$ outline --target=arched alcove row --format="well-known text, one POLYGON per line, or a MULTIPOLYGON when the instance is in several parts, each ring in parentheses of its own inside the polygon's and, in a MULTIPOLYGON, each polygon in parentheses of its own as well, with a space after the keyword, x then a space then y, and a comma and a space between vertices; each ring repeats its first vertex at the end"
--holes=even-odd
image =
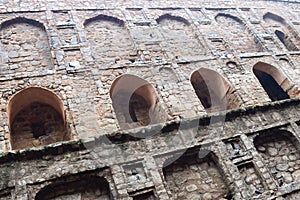
POLYGON ((123 74, 115 79, 112 84, 110 90, 110 95, 115 113, 119 123, 119 126, 123 129, 133 128, 135 127, 148 125, 165 121, 165 114, 161 108, 159 104, 158 97, 155 88, 148 82, 134 75, 127 74, 123 74))
POLYGON ((229 14, 223 13, 219 13, 215 16, 215 20, 218 24, 220 29, 225 37, 233 47, 235 50, 241 53, 250 52, 255 52, 262 51, 263 48, 253 34, 252 35, 246 27, 245 24, 241 19, 236 16, 229 14))
POLYGON ((119 25, 120 26, 124 26, 124 21, 115 17, 110 16, 101 14, 96 16, 85 20, 83 24, 85 28, 86 27, 90 25, 90 24, 95 22, 98 21, 108 21, 119 25))
POLYGON ((108 200, 112 199, 110 192, 109 185, 108 181, 104 178, 95 176, 86 176, 88 177, 83 177, 79 179, 72 179, 64 181, 56 182, 46 186, 39 191, 36 195, 34 199, 37 200, 49 200, 53 199, 58 200, 63 200, 88 199, 90 200, 95 199, 108 200))
POLYGON ((191 23, 186 19, 182 17, 174 15, 168 14, 164 14, 157 18, 156 20, 159 26, 165 41, 167 45, 166 50, 172 54, 173 58, 178 59, 186 57, 191 57, 195 56, 204 55, 206 50, 199 38, 196 35, 191 23))
POLYGON ((290 98, 289 93, 289 89, 291 89, 293 85, 292 84, 286 76, 285 74, 275 67, 269 64, 262 62, 257 62, 253 67, 253 72, 256 77, 272 101, 282 100, 290 98))
POLYGON ((180 22, 181 22, 186 25, 189 26, 190 24, 190 22, 184 18, 179 16, 175 16, 168 13, 163 15, 162 15, 155 20, 159 23, 160 23, 165 20, 174 20, 180 22))
POLYGON ((13 95, 9 101, 7 110, 11 135, 11 143, 12 149, 19 149, 28 148, 36 146, 41 146, 60 141, 70 140, 70 135, 68 131, 63 104, 60 98, 52 92, 46 89, 38 87, 29 87, 13 95))

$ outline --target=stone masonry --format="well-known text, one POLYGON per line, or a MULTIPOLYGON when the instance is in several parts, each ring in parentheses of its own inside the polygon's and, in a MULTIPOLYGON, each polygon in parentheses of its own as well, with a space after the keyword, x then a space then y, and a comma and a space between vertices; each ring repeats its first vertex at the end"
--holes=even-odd
POLYGON ((217 200, 261 199, 276 200, 300 200, 300 35, 300 3, 295 0, 222 0, 218 1, 204 0, 197 1, 159 0, 121 1, 61 0, 0 0, 0 200, 91 199, 146 200, 217 200))

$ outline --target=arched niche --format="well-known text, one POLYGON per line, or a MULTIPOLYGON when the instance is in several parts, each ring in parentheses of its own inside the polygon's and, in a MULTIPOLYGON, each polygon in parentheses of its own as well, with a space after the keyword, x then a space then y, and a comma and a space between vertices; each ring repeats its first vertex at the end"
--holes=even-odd
POLYGON ((83 25, 85 26, 83 27, 86 27, 90 25, 90 24, 95 22, 98 21, 108 21, 116 24, 120 26, 124 26, 124 21, 121 20, 115 17, 110 16, 101 14, 96 16, 85 20, 83 25))
POLYGON ((272 23, 272 20, 274 23, 274 21, 282 25, 286 26, 286 21, 280 16, 270 12, 267 12, 267 13, 263 15, 263 20, 269 23, 272 23))
POLYGON ((110 96, 112 100, 114 110, 120 126, 123 129, 133 128, 139 126, 145 126, 151 124, 161 122, 161 117, 159 116, 164 114, 160 113, 159 106, 157 106, 158 98, 155 90, 153 86, 148 82, 136 76, 128 74, 123 74, 115 79, 112 84, 110 90, 110 96))
POLYGON ((261 132, 253 139, 255 147, 262 157, 265 165, 270 171, 277 183, 279 187, 283 187, 295 181, 298 181, 300 177, 300 170, 296 163, 300 160, 299 142, 297 139, 292 133, 286 130, 278 130, 274 129, 262 132, 261 132))
POLYGON ((297 33, 285 20, 285 19, 280 16, 270 12, 267 12, 263 17, 263 19, 270 27, 274 33, 281 42, 285 46, 287 50, 292 51, 298 51, 299 44, 298 40, 300 39, 297 33))
POLYGON ((257 62, 253 67, 253 72, 268 95, 272 101, 281 100, 290 98, 288 94, 288 89, 290 89, 292 85, 288 79, 280 70, 273 66, 269 64, 262 62, 257 62))
POLYGON ((193 87, 198 97, 206 111, 209 112, 223 110, 225 110, 228 106, 230 102, 228 102, 228 93, 231 88, 230 84, 218 73, 215 71, 205 68, 200 68, 200 69, 193 72, 190 79, 193 87))
POLYGON ((218 13, 215 17, 215 19, 219 26, 220 30, 231 46, 237 51, 241 53, 250 52, 255 52, 260 51, 263 49, 255 39, 253 35, 248 31, 245 25, 241 19, 235 16, 228 14, 222 13, 218 13))
POLYGON ((294 68, 294 67, 290 61, 290 60, 284 57, 282 58, 280 58, 279 61, 280 66, 285 69, 289 69, 289 70, 294 68))
POLYGON ((237 62, 233 61, 230 61, 226 63, 226 70, 228 70, 232 72, 233 73, 239 73, 244 71, 244 70, 237 62))
POLYGON ((59 141, 69 140, 70 136, 67 130, 64 108, 62 101, 56 94, 46 89, 38 87, 30 87, 25 89, 24 89, 12 96, 9 101, 7 110, 11 135, 11 141, 12 149, 21 149, 45 145, 59 141))
POLYGON ((40 22, 35 20, 22 17, 19 17, 15 18, 5 21, 0 25, 0 29, 5 29, 13 25, 20 23, 24 23, 29 24, 33 26, 38 27, 43 30, 46 31, 44 25, 40 22))
POLYGON ((160 77, 158 77, 162 82, 162 84, 176 84, 178 81, 179 80, 175 72, 172 68, 168 67, 163 67, 159 68, 160 77))
POLYGON ((165 14, 163 15, 162 15, 155 20, 159 23, 162 23, 162 21, 167 20, 172 20, 180 22, 188 26, 191 24, 184 18, 179 16, 175 16, 170 14, 165 14))
POLYGON ((35 20, 22 17, 18 17, 13 19, 5 21, 0 24, 0 52, 1 58, 0 63, 8 66, 4 74, 26 73, 30 74, 41 72, 47 69, 53 69, 53 65, 50 46, 45 26, 40 22, 35 20))
POLYGON ((169 14, 164 14, 156 19, 157 22, 164 37, 164 41, 168 44, 166 50, 172 54, 172 58, 178 59, 187 57, 191 57, 205 54, 205 49, 199 38, 196 36, 190 23, 188 20, 182 17, 169 14))
POLYGON ((112 199, 111 196, 108 182, 105 178, 93 176, 89 176, 87 177, 83 177, 78 180, 74 178, 69 180, 56 182, 46 186, 39 191, 35 196, 35 200, 45 200, 45 199, 49 200, 72 199, 95 199, 108 200, 112 199))
POLYGON ((293 51, 297 51, 298 49, 293 42, 290 37, 283 32, 284 31, 279 30, 275 30, 275 34, 279 40, 283 43, 288 50, 293 51))
POLYGON ((224 19, 221 18, 224 18, 229 19, 235 21, 236 23, 243 24, 242 20, 235 16, 228 14, 223 13, 219 13, 215 16, 215 20, 218 22, 221 22, 221 24, 224 19))
POLYGON ((131 54, 134 49, 134 45, 128 31, 124 25, 124 21, 115 17, 105 15, 101 15, 85 20, 84 24, 84 30, 88 44, 91 50, 91 57, 97 62, 103 64, 110 64, 115 63, 120 60, 128 60, 131 54))

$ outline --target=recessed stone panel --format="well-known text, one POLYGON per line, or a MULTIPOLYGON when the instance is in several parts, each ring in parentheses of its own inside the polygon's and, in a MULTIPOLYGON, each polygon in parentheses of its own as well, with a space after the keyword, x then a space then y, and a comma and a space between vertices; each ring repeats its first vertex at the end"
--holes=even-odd
POLYGON ((276 181, 279 187, 282 187, 295 181, 299 180, 300 171, 299 152, 299 144, 292 135, 292 134, 286 131, 272 130, 273 131, 265 132, 261 133, 255 138, 254 143, 257 150, 261 155, 265 164, 268 168, 273 177, 276 181))
POLYGON ((195 152, 191 154, 187 153, 179 159, 170 165, 164 168, 164 174, 168 189, 169 189, 174 199, 217 199, 226 198, 229 192, 227 187, 224 181, 222 176, 223 176, 216 163, 211 159, 210 154, 203 158, 198 158, 198 154, 199 153, 195 152))

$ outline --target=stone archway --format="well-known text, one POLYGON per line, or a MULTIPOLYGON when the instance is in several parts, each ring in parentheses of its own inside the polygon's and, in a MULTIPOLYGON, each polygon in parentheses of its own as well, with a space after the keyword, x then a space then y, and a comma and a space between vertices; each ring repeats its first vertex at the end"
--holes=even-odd
POLYGON ((110 91, 110 96, 112 100, 114 110, 120 126, 123 129, 134 128, 140 126, 145 126, 151 124, 158 123, 164 121, 164 115, 157 103, 158 99, 156 92, 153 86, 148 82, 136 76, 128 74, 124 74, 115 79, 111 86, 110 91))
POLYGON ((15 94, 10 100, 8 104, 8 112, 11 143, 12 149, 20 149, 46 145, 55 142, 69 140, 70 136, 66 125, 65 114, 63 104, 59 97, 52 92, 46 89, 38 87, 29 87, 15 94))
POLYGON ((288 90, 292 88, 292 84, 291 83, 288 79, 280 70, 273 66, 269 64, 263 62, 259 62, 253 66, 253 72, 268 95, 272 101, 288 99, 290 98, 289 93, 288 95, 288 90))
POLYGON ((201 68, 198 70, 193 72, 191 76, 191 83, 197 95, 203 106, 207 112, 211 112, 225 110, 228 108, 235 108, 239 106, 240 102, 238 97, 233 97, 238 94, 234 94, 234 90, 228 82, 218 73, 212 70, 205 68, 201 68))

